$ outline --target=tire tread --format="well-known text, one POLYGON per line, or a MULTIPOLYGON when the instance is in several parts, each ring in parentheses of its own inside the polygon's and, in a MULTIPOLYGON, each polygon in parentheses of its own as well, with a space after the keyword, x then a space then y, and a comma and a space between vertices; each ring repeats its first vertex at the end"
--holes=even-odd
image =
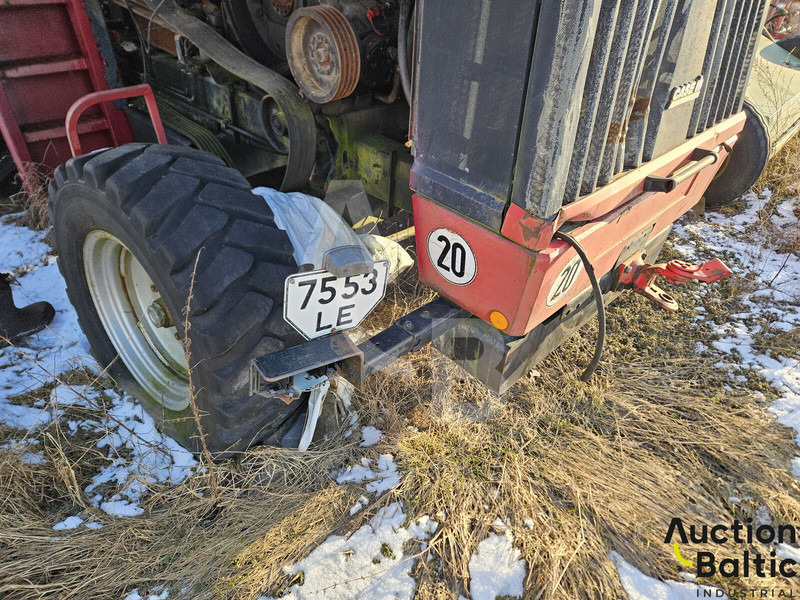
MULTIPOLYGON (((203 249, 196 266, 194 295, 191 301, 191 353, 199 357, 194 368, 203 372, 206 418, 214 420, 215 405, 224 403, 230 429, 218 431, 217 447, 239 430, 249 432, 250 414, 235 415, 237 405, 246 413, 250 394, 241 395, 251 358, 260 353, 272 352, 303 341, 299 334, 282 319, 284 277, 296 271, 292 246, 286 234, 275 226, 273 214, 264 200, 252 194, 245 178, 212 155, 185 147, 133 144, 74 158, 58 169, 50 187, 51 207, 57 214, 61 197, 68 198, 71 186, 85 186, 97 190, 124 214, 132 233, 144 239, 180 297, 188 298, 197 252, 203 249)), ((259 432, 265 423, 252 423, 259 432)), ((176 323, 180 332, 184 324, 176 323)))

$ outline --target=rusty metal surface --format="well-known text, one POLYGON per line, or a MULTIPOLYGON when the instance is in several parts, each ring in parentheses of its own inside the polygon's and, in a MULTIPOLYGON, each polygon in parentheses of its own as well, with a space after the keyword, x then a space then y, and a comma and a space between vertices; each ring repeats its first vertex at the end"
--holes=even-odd
POLYGON ((727 153, 723 145, 742 129, 745 120, 740 114, 674 150, 579 201, 565 206, 554 221, 537 219, 521 209, 507 217, 517 219, 514 227, 503 228, 502 237, 487 228, 453 213, 431 199, 414 195, 414 214, 420 279, 444 296, 488 322, 495 311, 503 315, 509 324, 504 332, 510 335, 524 335, 578 297, 590 286, 585 272, 568 270, 576 254, 566 243, 552 240, 552 233, 565 223, 575 222, 568 232, 584 247, 599 277, 609 273, 631 241, 639 239, 644 231, 661 232, 697 203, 723 161, 700 170, 668 192, 643 192, 645 172, 655 175, 673 174, 690 163, 697 147, 701 145, 714 149, 723 158, 727 153), (443 226, 464 249, 469 251, 471 268, 468 280, 456 281, 447 278, 441 271, 443 253, 428 242, 443 226))
POLYGON ((677 7, 677 0, 659 0, 658 14, 651 40, 655 45, 655 50, 647 54, 643 62, 643 68, 639 81, 639 86, 634 92, 635 98, 625 142, 625 152, 624 167, 629 168, 635 168, 641 165, 647 125, 659 70, 666 50, 668 37, 671 30, 677 7))
POLYGON ((281 189, 285 191, 303 189, 307 184, 315 162, 317 145, 317 132, 313 114, 309 104, 302 99, 296 86, 284 77, 260 64, 237 49, 212 28, 179 8, 170 0, 150 2, 151 8, 160 7, 154 22, 162 23, 190 40, 216 63, 231 73, 271 96, 285 116, 289 139, 290 153, 281 189))
POLYGON ((355 32, 345 16, 338 10, 330 6, 321 5, 301 8, 293 12, 287 26, 287 56, 292 74, 297 84, 310 100, 322 104, 345 98, 353 93, 358 83, 361 71, 361 56, 355 32))
POLYGON ((497 220, 521 207, 532 219, 551 221, 562 208, 616 181, 622 174, 668 153, 690 138, 729 118, 741 109, 743 84, 747 79, 764 2, 760 0, 565 0, 543 3, 531 26, 533 46, 509 23, 497 38, 506 43, 505 62, 496 60, 495 49, 476 52, 474 40, 500 23, 495 0, 472 0, 452 22, 450 8, 430 0, 421 2, 422 42, 417 67, 417 104, 412 121, 416 155, 412 175, 412 189, 496 230, 497 220), (527 79, 521 89, 507 86, 506 74, 521 69, 524 49, 530 48, 527 79), (491 56, 495 74, 475 67, 491 56), (513 155, 505 150, 515 133, 519 138, 513 155), (514 120, 521 99, 521 120, 514 120), (480 118, 493 124, 486 131, 480 118))
POLYGON ((273 10, 280 16, 284 17, 288 17, 292 12, 295 8, 295 0, 270 0, 270 4, 273 10))
POLYGON ((563 203, 570 203, 577 199, 581 193, 582 175, 589 156, 590 143, 601 106, 602 95, 600 91, 605 77, 615 31, 620 0, 603 1, 599 15, 595 42, 590 58, 585 87, 583 105, 576 135, 571 162, 569 169, 570 175, 566 184, 563 203))
POLYGON ((613 136, 609 133, 606 145, 603 150, 602 161, 598 176, 598 184, 606 184, 613 176, 621 170, 622 165, 617 163, 617 157, 621 159, 632 106, 632 95, 634 90, 638 85, 642 69, 643 51, 647 49, 657 13, 658 4, 654 12, 652 0, 640 0, 637 7, 626 55, 616 93, 616 97, 612 115, 611 128, 616 130, 613 136))
POLYGON ((527 248, 541 250, 547 246, 556 230, 564 223, 592 221, 610 213, 629 202, 644 191, 644 185, 647 177, 665 177, 686 165, 693 160, 696 148, 714 148, 720 155, 720 159, 724 159, 730 151, 724 146, 731 138, 741 131, 745 123, 744 112, 737 115, 704 132, 681 146, 631 171, 624 173, 609 184, 574 202, 564 205, 554 219, 541 219, 528 213, 520 207, 513 205, 508 210, 501 232, 506 237, 527 248))

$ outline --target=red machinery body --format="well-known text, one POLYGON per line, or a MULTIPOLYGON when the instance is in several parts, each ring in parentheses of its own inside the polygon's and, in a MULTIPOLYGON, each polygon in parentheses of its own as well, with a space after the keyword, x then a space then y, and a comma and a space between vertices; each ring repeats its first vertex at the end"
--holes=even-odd
POLYGON ((500 330, 509 335, 521 337, 589 289, 589 278, 581 267, 560 296, 552 302, 552 291, 569 277, 567 267, 575 261, 576 253, 564 242, 551 239, 554 231, 566 224, 576 224, 570 233, 586 250, 598 276, 606 273, 644 247, 645 240, 669 228, 676 219, 697 204, 727 155, 730 145, 726 143, 743 129, 745 117, 739 114, 634 171, 622 175, 617 180, 561 210, 555 220, 544 221, 528 215, 516 205, 512 205, 505 217, 500 235, 486 227, 459 215, 420 195, 413 197, 420 279, 443 295, 482 319, 498 326, 492 314, 499 311, 509 323, 500 330), (428 250, 428 239, 431 233, 443 227, 461 236, 474 254, 477 267, 474 279, 465 285, 455 285, 440 275, 428 250), (719 154, 716 162, 679 184, 670 192, 643 191, 647 176, 666 177, 690 164, 696 147, 711 150, 719 154))
MULTIPOLYGON (((153 416, 175 423, 191 418, 182 347, 166 358, 159 350, 162 339, 194 339, 192 358, 205 381, 199 402, 217 451, 284 436, 289 398, 300 399, 335 368, 357 386, 401 356, 430 343, 497 393, 502 393, 597 314, 601 334, 586 379, 601 360, 606 304, 630 288, 672 311, 678 304, 653 281, 714 281, 730 272, 719 261, 697 266, 676 262, 653 264, 674 222, 699 202, 745 126, 744 99, 766 7, 764 0, 561 0, 512 9, 503 0, 463 0, 457 4, 428 0, 410 2, 384 3, 380 11, 357 0, 307 0, 266 12, 253 2, 198 0, 0 0, 0 130, 23 179, 33 163, 54 167, 81 153, 145 138, 150 124, 136 106, 125 107, 130 120, 111 102, 143 93, 159 140, 194 146, 203 152, 138 145, 67 162, 50 187, 58 259, 87 335, 119 381, 128 379, 153 416), (356 346, 344 331, 302 341, 281 310, 293 301, 281 286, 302 266, 274 211, 247 191, 261 177, 285 191, 322 191, 335 180, 356 179, 372 200, 388 203, 374 215, 347 216, 351 223, 408 209, 411 189, 420 279, 442 295, 356 346), (138 343, 114 342, 114 336, 137 310, 125 277, 88 282, 90 272, 116 273, 120 263, 111 252, 101 253, 99 241, 140 262, 152 284, 140 286, 162 296, 141 301, 152 327, 131 327, 138 343), (208 299, 202 308, 193 306, 191 330, 181 331, 178 315, 194 296, 208 299), (124 170, 124 193, 135 196, 140 215, 109 181, 124 170), (194 254, 200 289, 184 286, 189 258, 194 254), (299 43, 312 23, 325 51, 299 43), (97 290, 113 287, 120 302, 108 309, 97 290), (105 208, 94 214, 86 196, 105 208), (165 402, 164 388, 176 390, 165 402)), ((363 254, 324 266, 347 282, 347 269, 371 269, 363 254)), ((190 447, 194 431, 174 429, 190 447)), ((297 407, 291 422, 305 420, 297 407)))
MULTIPOLYGON (((21 176, 25 177, 34 164, 46 171, 63 163, 72 156, 67 139, 65 116, 74 103, 88 94, 108 88, 104 62, 100 55, 84 4, 81 0, 4 0, 0 5, 0 36, 4 41, 0 46, 0 130, 21 176)), ((124 113, 109 102, 89 109, 76 130, 81 136, 83 152, 135 141, 124 113)))

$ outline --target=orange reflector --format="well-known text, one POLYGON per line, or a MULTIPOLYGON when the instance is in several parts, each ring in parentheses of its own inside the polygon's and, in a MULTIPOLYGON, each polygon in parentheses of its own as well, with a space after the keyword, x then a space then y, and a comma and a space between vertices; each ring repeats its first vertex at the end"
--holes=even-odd
POLYGON ((508 327, 509 323, 507 318, 503 314, 498 311, 493 311, 490 315, 491 322, 494 326, 500 330, 504 330, 508 327))

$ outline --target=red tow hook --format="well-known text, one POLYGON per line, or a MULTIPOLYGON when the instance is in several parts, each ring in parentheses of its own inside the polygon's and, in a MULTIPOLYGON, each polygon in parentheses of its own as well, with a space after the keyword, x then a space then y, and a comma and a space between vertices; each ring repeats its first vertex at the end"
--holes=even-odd
POLYGON ((678 260, 653 265, 645 263, 646 253, 641 253, 618 267, 614 275, 613 290, 631 289, 647 298, 665 310, 674 311, 678 310, 678 304, 675 298, 653 283, 659 274, 672 284, 683 284, 695 280, 707 283, 712 283, 732 274, 731 270, 720 260, 716 258, 698 265, 678 260))

